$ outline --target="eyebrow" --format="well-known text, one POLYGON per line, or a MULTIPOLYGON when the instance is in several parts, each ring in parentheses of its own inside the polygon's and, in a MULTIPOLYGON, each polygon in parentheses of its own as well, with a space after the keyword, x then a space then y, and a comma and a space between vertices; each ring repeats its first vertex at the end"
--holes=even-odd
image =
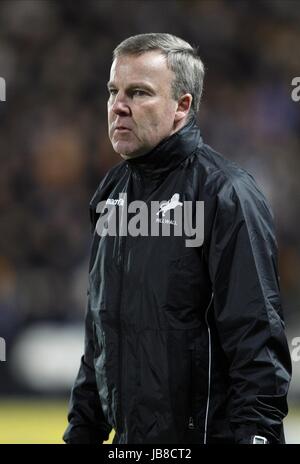
MULTIPOLYGON (((150 85, 143 82, 137 82, 139 81, 135 82, 134 82, 129 85, 126 90, 129 90, 135 88, 142 88, 151 92, 155 92, 155 89, 150 85)), ((115 87, 116 87, 114 83, 110 81, 107 84, 107 88, 109 89, 115 87)))

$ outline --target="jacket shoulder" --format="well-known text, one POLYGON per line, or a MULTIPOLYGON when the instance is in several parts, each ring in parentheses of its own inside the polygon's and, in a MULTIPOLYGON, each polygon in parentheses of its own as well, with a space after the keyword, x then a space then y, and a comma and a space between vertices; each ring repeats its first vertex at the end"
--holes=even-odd
POLYGON ((205 186, 206 192, 224 202, 238 202, 243 209, 252 205, 259 205, 272 213, 270 204, 261 189, 258 185, 253 175, 233 161, 228 159, 208 145, 204 144, 197 152, 197 161, 201 167, 200 168, 205 176, 205 186))

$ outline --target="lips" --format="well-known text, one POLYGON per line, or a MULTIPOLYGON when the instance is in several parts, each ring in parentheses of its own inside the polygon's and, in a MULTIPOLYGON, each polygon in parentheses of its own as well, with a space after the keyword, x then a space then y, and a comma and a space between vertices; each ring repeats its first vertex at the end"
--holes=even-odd
POLYGON ((120 131, 129 131, 132 129, 127 128, 129 127, 123 126, 118 126, 114 129, 120 131))

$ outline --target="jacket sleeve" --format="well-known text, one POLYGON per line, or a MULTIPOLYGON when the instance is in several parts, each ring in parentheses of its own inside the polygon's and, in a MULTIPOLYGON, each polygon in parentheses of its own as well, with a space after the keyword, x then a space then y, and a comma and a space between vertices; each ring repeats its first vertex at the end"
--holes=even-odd
POLYGON ((93 335, 93 325, 90 308, 90 300, 88 294, 88 301, 85 319, 85 331, 84 354, 81 359, 80 368, 71 392, 68 417, 69 424, 63 436, 63 440, 67 443, 72 444, 87 443, 85 444, 101 443, 109 438, 109 434, 112 429, 107 423, 104 416, 99 397, 97 387, 93 362, 95 349, 93 335))
POLYGON ((233 431, 236 443, 250 443, 250 437, 254 435, 263 435, 272 443, 280 443, 284 439, 282 421, 288 411, 287 404, 287 395, 291 372, 291 364, 281 305, 277 264, 277 246, 274 232, 273 215, 264 197, 257 187, 251 175, 230 182, 226 181, 217 196, 217 204, 212 227, 209 248, 208 265, 214 293, 213 319, 222 348, 228 362, 230 389, 230 424, 233 431))

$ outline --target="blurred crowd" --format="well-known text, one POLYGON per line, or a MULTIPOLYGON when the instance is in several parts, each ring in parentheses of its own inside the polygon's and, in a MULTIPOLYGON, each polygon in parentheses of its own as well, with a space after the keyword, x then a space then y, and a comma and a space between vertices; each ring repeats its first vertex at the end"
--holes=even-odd
POLYGON ((197 46, 206 68, 203 98, 199 113, 199 123, 205 142, 249 171, 256 179, 272 206, 277 232, 281 283, 286 320, 299 324, 300 288, 298 281, 300 273, 300 239, 298 218, 300 202, 299 174, 300 170, 300 104, 291 99, 291 78, 300 75, 299 47, 300 41, 300 4, 293 0, 230 1, 226 0, 114 0, 61 1, 49 0, 0 0, 0 76, 6 79, 6 102, 0 102, 0 225, 0 336, 5 337, 8 347, 23 328, 40 320, 53 320, 68 324, 75 320, 82 321, 86 302, 87 270, 90 242, 88 203, 99 182, 109 168, 121 160, 112 150, 108 139, 106 117, 107 83, 113 48, 126 37, 143 32, 171 32, 197 46))

